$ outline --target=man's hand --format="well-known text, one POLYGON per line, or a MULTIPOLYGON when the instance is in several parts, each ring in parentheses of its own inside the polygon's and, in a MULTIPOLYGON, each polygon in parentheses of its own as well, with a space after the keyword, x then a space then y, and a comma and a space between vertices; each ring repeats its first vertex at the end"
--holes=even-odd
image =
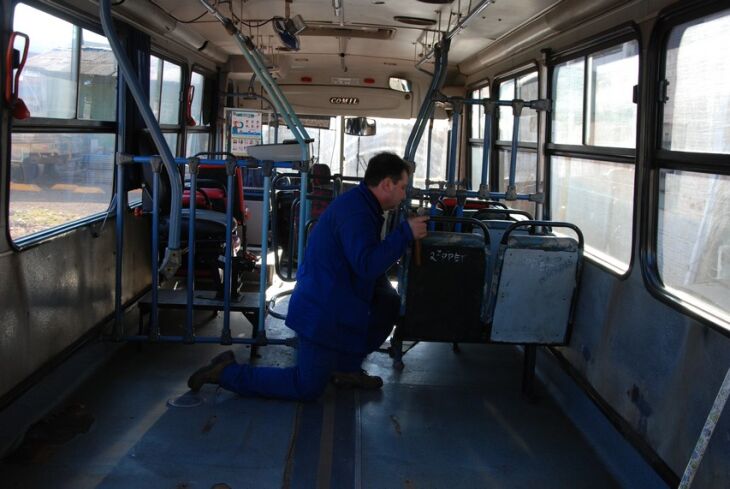
POLYGON ((429 216, 418 216, 416 217, 412 217, 408 219, 408 223, 411 229, 413 236, 416 240, 426 237, 427 233, 427 227, 426 223, 429 219, 429 216))

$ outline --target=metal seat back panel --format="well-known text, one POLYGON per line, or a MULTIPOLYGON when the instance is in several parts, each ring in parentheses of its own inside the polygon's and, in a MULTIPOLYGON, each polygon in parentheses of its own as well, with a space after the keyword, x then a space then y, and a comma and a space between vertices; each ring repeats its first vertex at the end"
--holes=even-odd
POLYGON ((501 247, 492 291, 494 307, 489 341, 525 344, 566 344, 574 294, 577 286, 577 273, 581 254, 578 244, 573 239, 550 236, 515 236, 510 238, 510 246, 501 247))
POLYGON ((407 274, 407 284, 405 317, 399 331, 402 338, 429 341, 463 341, 467 342, 484 341, 486 334, 483 319, 488 290, 485 284, 488 256, 488 247, 483 237, 465 233, 433 232, 421 241, 421 265, 411 256, 407 274))

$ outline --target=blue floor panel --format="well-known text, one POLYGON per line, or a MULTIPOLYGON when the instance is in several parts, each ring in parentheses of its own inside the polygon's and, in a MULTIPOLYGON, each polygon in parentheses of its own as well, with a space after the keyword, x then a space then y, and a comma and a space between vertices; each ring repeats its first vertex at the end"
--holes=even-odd
MULTIPOLYGON (((373 354, 364 366, 384 378, 385 384, 381 391, 336 390, 331 386, 319 402, 303 403, 243 398, 208 385, 201 390, 202 405, 191 408, 170 408, 166 401, 186 392, 187 375, 225 347, 213 345, 127 345, 63 404, 82 403, 95 420, 89 431, 61 444, 41 446, 29 460, 8 459, 0 463, 2 488, 207 489, 220 482, 234 488, 372 488, 376 489, 473 488, 600 488, 617 486, 604 467, 558 407, 544 394, 533 404, 521 395, 522 356, 511 346, 463 345, 457 354, 449 344, 418 344, 404 357, 406 368, 401 372, 392 369, 390 357, 382 353, 373 354)), ((261 348, 260 365, 290 365, 294 360, 294 351, 284 347, 261 348)), ((272 321, 268 335, 279 338, 291 334, 280 322, 272 321)), ((248 362, 250 350, 242 345, 234 347, 238 360, 248 362)))

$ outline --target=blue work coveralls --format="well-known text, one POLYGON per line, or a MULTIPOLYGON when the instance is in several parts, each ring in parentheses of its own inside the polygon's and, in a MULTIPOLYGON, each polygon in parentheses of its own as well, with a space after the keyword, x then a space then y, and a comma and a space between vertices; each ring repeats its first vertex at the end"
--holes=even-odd
POLYGON ((383 211, 378 201, 365 184, 361 184, 332 202, 314 227, 306 248, 305 257, 297 272, 297 284, 290 300, 286 324, 298 333, 299 341, 296 366, 288 368, 258 367, 234 364, 226 367, 221 376, 220 386, 243 395, 302 400, 315 399, 323 392, 333 371, 358 372, 363 359, 382 344, 394 325, 399 309, 399 297, 385 277, 385 273, 405 251, 413 237, 408 221, 402 222, 382 240, 383 211))

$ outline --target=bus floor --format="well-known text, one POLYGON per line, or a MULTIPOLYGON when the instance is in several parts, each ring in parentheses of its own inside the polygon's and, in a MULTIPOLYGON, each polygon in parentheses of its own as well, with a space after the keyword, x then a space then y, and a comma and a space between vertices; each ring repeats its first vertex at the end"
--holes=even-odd
MULTIPOLYGON (((616 487, 616 483, 593 451, 538 383, 538 402, 528 402, 521 394, 521 354, 515 347, 492 345, 463 345, 457 354, 449 344, 420 343, 404 357, 406 368, 401 372, 392 369, 388 354, 374 352, 366 362, 365 369, 384 378, 382 391, 337 390, 331 385, 319 401, 304 403, 241 397, 209 385, 201 390, 202 403, 196 407, 170 407, 167 401, 185 393, 188 374, 227 347, 218 345, 126 344, 47 417, 28 431, 22 444, 0 464, 0 485, 4 488, 132 488, 136 489, 251 488, 587 488, 616 487)), ((295 352, 286 346, 261 347, 257 364, 285 366, 293 362, 295 352)), ((292 333, 279 321, 269 317, 268 337, 286 337, 292 333)), ((250 334, 250 325, 238 314, 232 317, 233 334, 250 334)), ((198 329, 198 334, 217 334, 222 323, 222 314, 198 329)), ((233 346, 238 361, 250 361, 248 346, 233 346)), ((180 314, 164 311, 161 323, 168 326, 180 320, 180 314)))

